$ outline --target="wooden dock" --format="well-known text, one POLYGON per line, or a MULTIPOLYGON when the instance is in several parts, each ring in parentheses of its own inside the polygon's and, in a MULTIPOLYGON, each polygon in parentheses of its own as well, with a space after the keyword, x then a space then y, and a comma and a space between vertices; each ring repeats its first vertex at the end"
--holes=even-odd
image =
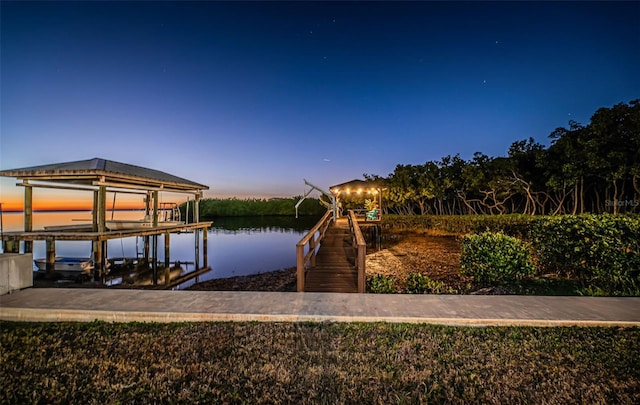
POLYGON ((315 266, 310 267, 306 273, 304 291, 307 292, 358 292, 358 275, 355 261, 356 259, 354 250, 352 244, 352 238, 347 218, 341 218, 327 229, 317 254, 315 266))
POLYGON ((329 211, 325 215, 296 246, 297 252, 297 292, 348 292, 365 293, 365 266, 366 244, 354 212, 350 211, 348 216, 335 220, 329 211))

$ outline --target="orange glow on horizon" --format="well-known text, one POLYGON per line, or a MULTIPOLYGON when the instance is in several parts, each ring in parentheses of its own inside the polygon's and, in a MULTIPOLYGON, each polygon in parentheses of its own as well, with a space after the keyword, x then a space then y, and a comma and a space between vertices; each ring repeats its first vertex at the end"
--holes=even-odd
MULTIPOLYGON (((33 205, 32 209, 35 211, 91 211, 93 206, 92 198, 66 198, 62 196, 55 198, 52 196, 47 196, 47 198, 33 198, 33 205)), ((21 197, 20 199, 13 198, 0 201, 2 204, 2 212, 19 212, 24 211, 24 201, 21 197)), ((131 210, 144 209, 144 203, 139 200, 134 201, 117 201, 115 205, 115 209, 120 210, 131 210)), ((111 201, 108 197, 107 210, 111 209, 111 201)))
MULTIPOLYGON (((34 200, 33 207, 34 211, 92 211, 92 201, 72 200, 63 200, 61 201, 46 201, 40 203, 34 200)), ((2 201, 2 212, 19 212, 24 211, 24 206, 23 201, 2 201)), ((116 204, 116 210, 133 210, 144 209, 144 204, 140 203, 120 203, 122 204, 116 204)), ((111 210, 111 206, 107 206, 107 210, 111 210)))
MULTIPOLYGON (((35 187, 32 190, 32 211, 91 211, 93 207, 93 190, 74 190, 54 189, 35 187)), ((17 187, 10 182, 0 178, 0 202, 3 212, 24 212, 25 187, 17 187)), ((117 210, 142 210, 145 206, 145 193, 137 193, 114 191, 108 191, 106 197, 106 210, 110 211, 113 207, 117 210)), ((184 194, 168 192, 159 192, 159 202, 183 203, 187 198, 184 194)), ((194 196, 189 196, 192 201, 194 196)))

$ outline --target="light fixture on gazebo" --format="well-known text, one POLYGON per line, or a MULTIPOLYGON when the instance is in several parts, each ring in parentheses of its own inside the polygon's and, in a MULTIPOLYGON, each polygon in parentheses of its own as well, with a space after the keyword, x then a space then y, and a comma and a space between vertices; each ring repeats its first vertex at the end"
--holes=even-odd
POLYGON ((383 188, 376 182, 367 181, 355 179, 351 181, 332 186, 329 190, 335 196, 336 200, 339 200, 341 195, 351 195, 353 192, 359 196, 362 196, 363 194, 376 196, 378 201, 377 202, 379 213, 382 209, 382 192, 383 188))

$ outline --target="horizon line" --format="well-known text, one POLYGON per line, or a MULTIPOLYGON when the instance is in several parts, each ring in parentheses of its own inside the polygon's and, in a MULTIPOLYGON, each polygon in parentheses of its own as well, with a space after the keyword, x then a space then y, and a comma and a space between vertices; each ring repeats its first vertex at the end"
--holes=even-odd
MULTIPOLYGON (((89 208, 85 209, 76 209, 70 208, 72 209, 35 209, 31 212, 92 212, 93 210, 89 208)), ((146 209, 144 208, 126 208, 106 209, 106 211, 138 211, 146 209)), ((4 209, 0 212, 5 213, 24 213, 24 209, 17 210, 13 209, 4 209)))

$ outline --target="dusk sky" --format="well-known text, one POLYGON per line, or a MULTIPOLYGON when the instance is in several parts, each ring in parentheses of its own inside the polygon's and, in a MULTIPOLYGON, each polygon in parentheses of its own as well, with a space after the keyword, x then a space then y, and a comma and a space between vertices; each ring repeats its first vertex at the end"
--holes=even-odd
MULTIPOLYGON (((504 156, 512 142, 531 137, 548 145, 548 134, 572 120, 585 124, 597 109, 640 98, 640 2, 226 2, 1 2, 1 85, 0 170, 98 157, 153 168, 210 186, 206 197, 292 196, 304 193, 303 178, 324 187, 361 177, 365 173, 387 176, 399 164, 418 164, 456 154, 468 160, 477 150, 491 156, 504 156)), ((0 201, 22 200, 22 191, 11 178, 0 181, 0 201)))

